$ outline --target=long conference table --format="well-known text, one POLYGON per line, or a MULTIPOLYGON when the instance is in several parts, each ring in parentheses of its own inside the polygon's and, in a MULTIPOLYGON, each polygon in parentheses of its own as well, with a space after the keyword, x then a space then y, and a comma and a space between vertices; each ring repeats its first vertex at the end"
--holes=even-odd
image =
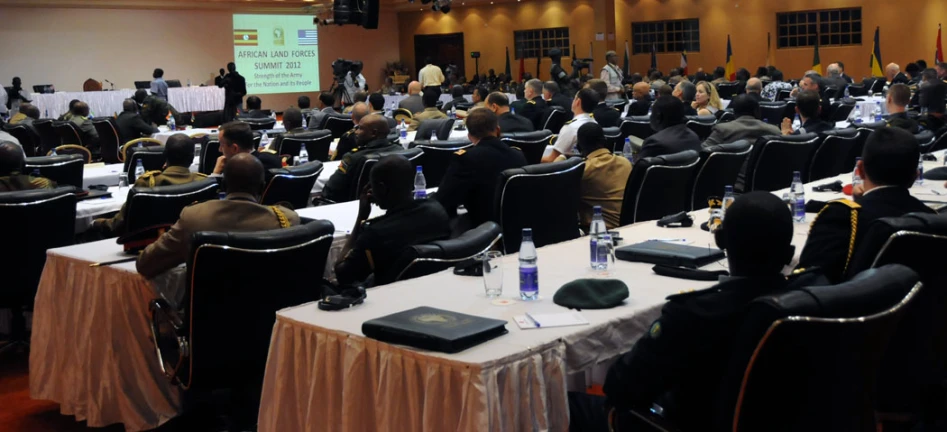
MULTIPOLYGON (((32 100, 32 104, 38 108, 43 118, 57 118, 68 111, 70 101, 75 99, 86 102, 90 108, 90 112, 100 116, 107 116, 123 112, 122 104, 125 99, 132 98, 136 90, 130 89, 121 89, 112 91, 80 92, 60 92, 45 94, 34 93, 30 96, 32 100)), ((179 112, 221 111, 224 106, 224 89, 213 86, 168 88, 168 102, 179 112)))
MULTIPOLYGON (((312 302, 279 311, 273 331, 259 414, 259 431, 369 430, 392 429, 418 431, 465 430, 567 430, 566 377, 604 363, 630 348, 658 315, 667 295, 709 287, 712 283, 658 277, 647 264, 616 261, 606 273, 589 270, 587 237, 538 248, 541 300, 498 307, 485 297, 481 279, 458 276, 449 271, 371 289, 365 304, 342 312, 322 312, 312 302), (361 334, 361 322, 421 305, 509 321, 509 334, 457 354, 434 353, 378 342, 361 334), (563 283, 580 278, 618 278, 629 284, 630 297, 621 307, 581 313, 591 323, 585 326, 521 330, 510 320, 514 314, 563 311, 551 302, 552 295, 563 283)), ((112 239, 49 250, 35 301, 30 359, 30 397, 60 403, 61 412, 95 428, 121 422, 129 432, 153 428, 182 413, 182 391, 162 376, 151 339, 148 302, 156 296, 152 283, 136 273, 134 262, 93 268, 88 264, 123 258, 122 248, 112 239)), ((694 211, 694 228, 658 228, 653 221, 618 228, 625 245, 660 238, 685 238, 690 245, 714 247, 713 236, 696 227, 708 218, 707 210, 694 211)), ((333 220, 337 237, 345 237, 357 218, 357 202, 301 209, 301 217, 333 220)), ((941 182, 929 182, 911 189, 911 194, 935 206, 947 205, 947 191, 941 182)), ((517 255, 503 257, 504 298, 517 299, 517 255)), ((845 197, 841 193, 812 192, 812 186, 838 181, 850 182, 849 173, 805 185, 808 199, 824 201, 845 197)), ((807 222, 795 224, 794 246, 800 254, 815 214, 807 214, 807 222)), ((925 162, 925 170, 941 166, 942 162, 925 162)), ((725 260, 707 267, 725 269, 725 260)), ((773 192, 780 197, 786 190, 773 192)))

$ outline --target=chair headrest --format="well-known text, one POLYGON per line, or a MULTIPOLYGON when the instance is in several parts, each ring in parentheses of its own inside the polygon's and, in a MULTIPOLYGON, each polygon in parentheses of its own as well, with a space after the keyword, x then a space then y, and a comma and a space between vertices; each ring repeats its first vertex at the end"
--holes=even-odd
POLYGON ((817 140, 819 137, 817 133, 810 133, 795 135, 773 135, 763 136, 758 139, 756 143, 775 141, 791 143, 806 143, 813 140, 817 140))
POLYGON ((77 188, 73 186, 60 186, 52 189, 33 189, 8 192, 0 192, 0 204, 6 204, 29 203, 43 201, 77 192, 77 188))
POLYGON ((521 168, 516 168, 505 170, 501 174, 504 179, 509 178, 515 175, 537 175, 561 173, 570 171, 584 164, 584 160, 576 157, 568 159, 564 161, 532 165, 528 165, 521 168))
POLYGON ((290 166, 283 168, 270 169, 269 172, 273 175, 290 175, 296 177, 305 177, 319 172, 323 170, 323 163, 320 161, 309 161, 311 162, 296 166, 290 166))
POLYGON ((440 140, 432 142, 428 140, 416 140, 411 144, 411 148, 418 147, 425 148, 449 150, 453 149, 455 150, 467 147, 472 145, 471 141, 467 139, 453 139, 449 140, 440 140))
POLYGON ((173 197, 201 192, 209 188, 216 188, 218 183, 216 178, 208 178, 203 180, 177 185, 157 186, 149 188, 134 188, 130 189, 128 197, 129 202, 135 196, 144 194, 151 195, 159 195, 173 197))
POLYGON ((330 242, 335 229, 333 225, 329 220, 315 220, 308 223, 287 228, 252 232, 233 232, 229 233, 204 231, 194 233, 192 251, 203 245, 210 244, 253 250, 285 248, 299 245, 327 235, 330 242))
POLYGON ((294 134, 290 136, 284 136, 283 140, 289 140, 303 142, 307 142, 316 141, 320 139, 326 139, 326 137, 330 137, 330 140, 332 135, 331 131, 325 130, 312 130, 307 132, 294 134))
POLYGON ((620 136, 621 132, 620 127, 615 126, 613 127, 607 127, 603 128, 603 132, 606 137, 610 137, 614 138, 620 136))
POLYGON ((682 152, 659 156, 644 158, 638 163, 644 162, 645 166, 661 165, 666 166, 686 166, 697 162, 699 158, 699 154, 693 150, 687 150, 682 152))
POLYGON ((917 142, 921 144, 926 143, 932 141, 935 137, 932 131, 928 130, 924 130, 919 133, 914 135, 917 142))
POLYGON ((72 163, 84 164, 85 159, 82 155, 76 154, 63 154, 61 155, 49 156, 27 157, 25 161, 27 166, 34 167, 54 166, 72 163))
POLYGON ((622 118, 622 122, 645 123, 650 125, 650 116, 627 116, 629 117, 624 117, 622 118))
POLYGON ((925 233, 943 235, 947 236, 947 215, 941 214, 915 213, 910 213, 900 217, 888 217, 879 219, 872 223, 872 227, 876 224, 884 224, 890 226, 893 232, 902 231, 913 231, 925 233))
POLYGON ((526 141, 537 141, 547 139, 552 136, 552 132, 544 129, 544 130, 535 131, 529 132, 521 132, 503 133, 500 138, 505 140, 526 141))
POLYGON ((343 121, 348 121, 351 123, 352 121, 351 117, 348 115, 332 112, 334 113, 328 113, 326 116, 326 121, 332 120, 336 121, 345 120, 343 121))
POLYGON ((702 116, 686 116, 687 121, 694 121, 700 123, 707 124, 711 124, 715 123, 717 119, 715 115, 706 115, 702 116))
POLYGON ((741 153, 747 151, 751 147, 751 143, 747 140, 739 140, 732 143, 728 143, 709 146, 704 147, 701 149, 701 153, 741 153))
POLYGON ((423 150, 420 148, 412 148, 405 150, 396 150, 388 152, 381 152, 376 154, 378 155, 369 159, 380 160, 382 157, 390 155, 401 155, 410 160, 413 160, 423 154, 423 150))
POLYGON ((768 101, 764 101, 759 103, 760 108, 784 108, 788 105, 787 102, 783 101, 774 102, 768 101))
POLYGON ((834 129, 823 132, 823 135, 828 136, 835 136, 847 138, 853 138, 857 136, 857 130, 850 128, 842 128, 840 129, 834 129))
POLYGON ((439 255, 446 259, 457 259, 471 257, 479 253, 483 252, 484 245, 489 245, 495 239, 499 237, 502 231, 498 224, 492 221, 488 221, 472 229, 465 232, 457 238, 445 240, 437 241, 427 244, 415 246, 419 256, 435 256, 439 255))

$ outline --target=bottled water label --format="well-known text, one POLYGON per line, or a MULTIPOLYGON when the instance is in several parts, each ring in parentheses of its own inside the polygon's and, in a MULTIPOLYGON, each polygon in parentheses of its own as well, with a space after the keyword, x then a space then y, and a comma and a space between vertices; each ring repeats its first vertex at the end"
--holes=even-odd
POLYGON ((805 199, 803 194, 797 194, 793 202, 794 204, 793 208, 794 212, 794 218, 796 222, 805 222, 805 199))
POLYGON ((535 299, 538 294, 539 287, 538 286, 538 267, 534 266, 526 267, 521 266, 519 270, 520 288, 521 297, 525 299, 535 299))
POLYGON ((427 198, 426 191, 427 190, 421 189, 416 189, 414 192, 414 199, 417 200, 422 200, 427 198))

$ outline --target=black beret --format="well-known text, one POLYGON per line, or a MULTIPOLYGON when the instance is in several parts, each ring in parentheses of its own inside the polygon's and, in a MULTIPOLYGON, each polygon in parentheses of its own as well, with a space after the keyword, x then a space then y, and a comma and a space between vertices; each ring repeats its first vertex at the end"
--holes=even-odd
POLYGON ((616 279, 578 279, 562 286, 555 294, 553 299, 555 303, 563 307, 579 309, 607 309, 620 305, 629 295, 628 286, 623 282, 616 279))

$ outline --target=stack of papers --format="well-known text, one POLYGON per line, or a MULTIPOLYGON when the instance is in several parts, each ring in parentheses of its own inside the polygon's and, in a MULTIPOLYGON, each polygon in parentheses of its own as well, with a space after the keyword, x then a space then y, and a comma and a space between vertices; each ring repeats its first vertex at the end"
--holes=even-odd
POLYGON ((519 328, 524 330, 542 328, 563 327, 568 326, 587 325, 590 323, 577 311, 568 311, 559 313, 518 315, 513 317, 519 328))

